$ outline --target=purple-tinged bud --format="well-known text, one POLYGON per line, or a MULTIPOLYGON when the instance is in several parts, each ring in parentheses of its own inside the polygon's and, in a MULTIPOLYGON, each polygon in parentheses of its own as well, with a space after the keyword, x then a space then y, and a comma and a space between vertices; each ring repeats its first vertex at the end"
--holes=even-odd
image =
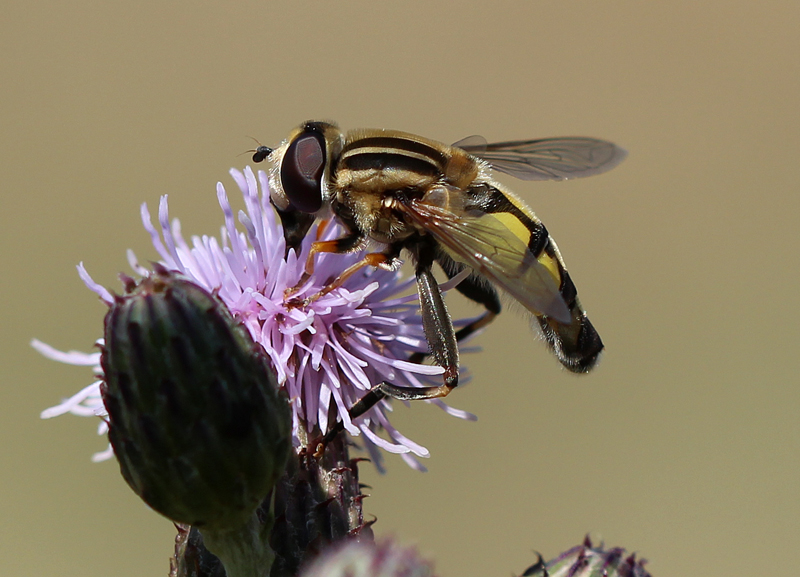
POLYGON ((527 569, 522 573, 522 577, 651 577, 650 573, 645 569, 646 559, 637 560, 635 554, 626 555, 625 549, 621 548, 604 549, 602 545, 594 548, 588 535, 582 544, 572 548, 547 563, 540 556, 538 562, 527 569))
POLYGON ((155 510, 177 522, 223 530, 244 525, 283 472, 291 449, 289 401, 279 392, 274 375, 262 351, 216 296, 160 266, 152 276, 137 283, 125 278, 126 295, 116 297, 105 319, 105 341, 101 361, 105 381, 101 389, 109 420, 109 438, 120 465, 122 475, 134 491, 155 510))
POLYGON ((357 542, 351 541, 340 547, 327 549, 311 564, 300 573, 300 577, 434 577, 433 567, 430 562, 422 559, 414 547, 403 547, 390 540, 384 540, 380 542, 357 542))

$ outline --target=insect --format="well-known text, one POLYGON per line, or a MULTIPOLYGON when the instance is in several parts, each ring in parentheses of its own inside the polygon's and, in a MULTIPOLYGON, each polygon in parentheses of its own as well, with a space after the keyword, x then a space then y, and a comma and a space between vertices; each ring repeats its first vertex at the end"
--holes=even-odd
MULTIPOLYGON (((366 266, 396 269, 403 251, 410 253, 415 269, 423 326, 433 361, 444 369, 442 385, 419 388, 400 387, 387 382, 379 383, 351 409, 351 418, 359 416, 385 397, 409 400, 443 397, 458 385, 458 342, 493 320, 502 310, 497 288, 511 296, 534 316, 548 346, 566 369, 581 374, 592 370, 604 345, 588 319, 556 245, 543 224, 521 200, 492 177, 492 169, 526 180, 561 180, 603 173, 620 163, 628 153, 612 143, 590 138, 570 137, 488 143, 480 137, 470 137, 450 145, 403 132, 378 129, 361 129, 344 132, 331 122, 310 121, 298 126, 278 148, 258 147, 253 157, 254 162, 269 158, 273 166, 270 174, 271 200, 281 217, 287 248, 297 248, 316 219, 335 218, 347 231, 341 238, 313 243, 299 288, 314 271, 315 254, 354 252, 376 244, 381 247, 345 270, 313 300, 341 285, 349 276, 366 266), (469 275, 455 287, 463 295, 486 308, 482 317, 455 331, 432 269, 437 262, 450 279, 463 272, 469 275)), ((426 355, 417 354, 411 360, 421 362, 426 355)))

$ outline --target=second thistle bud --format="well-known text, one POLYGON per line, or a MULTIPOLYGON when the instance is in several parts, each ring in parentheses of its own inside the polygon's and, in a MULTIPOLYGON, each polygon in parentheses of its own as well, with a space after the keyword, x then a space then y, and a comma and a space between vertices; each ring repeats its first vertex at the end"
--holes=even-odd
POLYGON ((138 283, 128 280, 125 295, 117 297, 105 319, 105 342, 101 359, 105 382, 101 390, 109 418, 109 437, 124 477, 133 490, 154 509, 176 522, 221 529, 242 525, 271 490, 285 466, 291 448, 289 407, 261 350, 218 299, 199 286, 159 268, 156 273, 138 283))
POLYGON ((636 554, 626 554, 625 549, 617 547, 605 549, 603 545, 593 546, 588 534, 581 545, 571 548, 546 564, 540 555, 538 562, 530 567, 522 573, 522 577, 651 577, 650 573, 645 569, 646 559, 636 559, 636 554))

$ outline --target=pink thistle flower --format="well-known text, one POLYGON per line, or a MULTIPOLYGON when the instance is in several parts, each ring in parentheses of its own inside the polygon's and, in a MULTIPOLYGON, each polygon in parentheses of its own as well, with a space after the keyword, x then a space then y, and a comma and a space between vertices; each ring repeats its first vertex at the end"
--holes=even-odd
MULTIPOLYGON (((429 457, 428 450, 403 435, 389 422, 390 402, 386 399, 352 422, 347 410, 375 384, 385 380, 397 385, 415 387, 440 384, 443 368, 407 362, 412 353, 428 350, 414 294, 407 294, 413 286, 414 278, 404 279, 401 272, 367 268, 348 278, 344 284, 305 307, 290 307, 284 301, 284 291, 300 281, 312 241, 341 237, 343 231, 337 224, 312 229, 298 251, 286 252, 281 224, 269 201, 268 176, 260 170, 257 175, 249 168, 229 171, 244 196, 246 210, 238 213, 238 227, 223 184, 217 183, 217 195, 225 220, 220 237, 192 236, 190 245, 184 240, 178 219, 170 221, 166 195, 160 201, 157 227, 153 225, 146 205, 142 205, 141 218, 165 267, 178 272, 209 291, 214 291, 269 355, 278 380, 292 401, 294 444, 300 445, 300 429, 327 431, 332 409, 352 436, 363 436, 363 444, 380 470, 382 458, 378 448, 400 455, 412 468, 425 470, 415 457, 429 457)), ((103 375, 99 363, 100 353, 61 352, 35 339, 31 344, 46 357, 69 364, 92 366, 97 380, 78 393, 42 413, 42 419, 68 413, 84 416, 106 416, 100 392, 103 375)), ((318 292, 361 256, 357 253, 345 255, 321 254, 317 257, 314 274, 295 296, 301 298, 318 292)), ((93 281, 81 263, 77 268, 85 284, 109 305, 114 301, 111 292, 93 281)), ((476 417, 436 399, 429 401, 455 417, 472 420, 476 417)), ((144 277, 151 274, 129 250, 128 259, 133 270, 144 277)), ((96 461, 111 458, 111 448, 92 457, 96 461)), ((441 286, 445 290, 455 287, 460 276, 441 286)), ((99 435, 108 432, 105 420, 99 426, 99 435)))

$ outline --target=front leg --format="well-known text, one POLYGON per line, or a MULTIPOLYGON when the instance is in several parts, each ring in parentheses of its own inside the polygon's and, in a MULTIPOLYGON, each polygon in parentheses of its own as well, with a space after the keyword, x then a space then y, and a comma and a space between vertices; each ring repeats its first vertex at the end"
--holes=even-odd
POLYGON ((287 299, 299 291, 300 289, 309 279, 313 275, 316 255, 320 253, 330 253, 341 254, 351 252, 357 250, 365 244, 366 238, 359 231, 334 240, 324 241, 320 241, 312 243, 306 262, 303 274, 298 282, 294 287, 287 288, 284 292, 284 298, 287 299))

